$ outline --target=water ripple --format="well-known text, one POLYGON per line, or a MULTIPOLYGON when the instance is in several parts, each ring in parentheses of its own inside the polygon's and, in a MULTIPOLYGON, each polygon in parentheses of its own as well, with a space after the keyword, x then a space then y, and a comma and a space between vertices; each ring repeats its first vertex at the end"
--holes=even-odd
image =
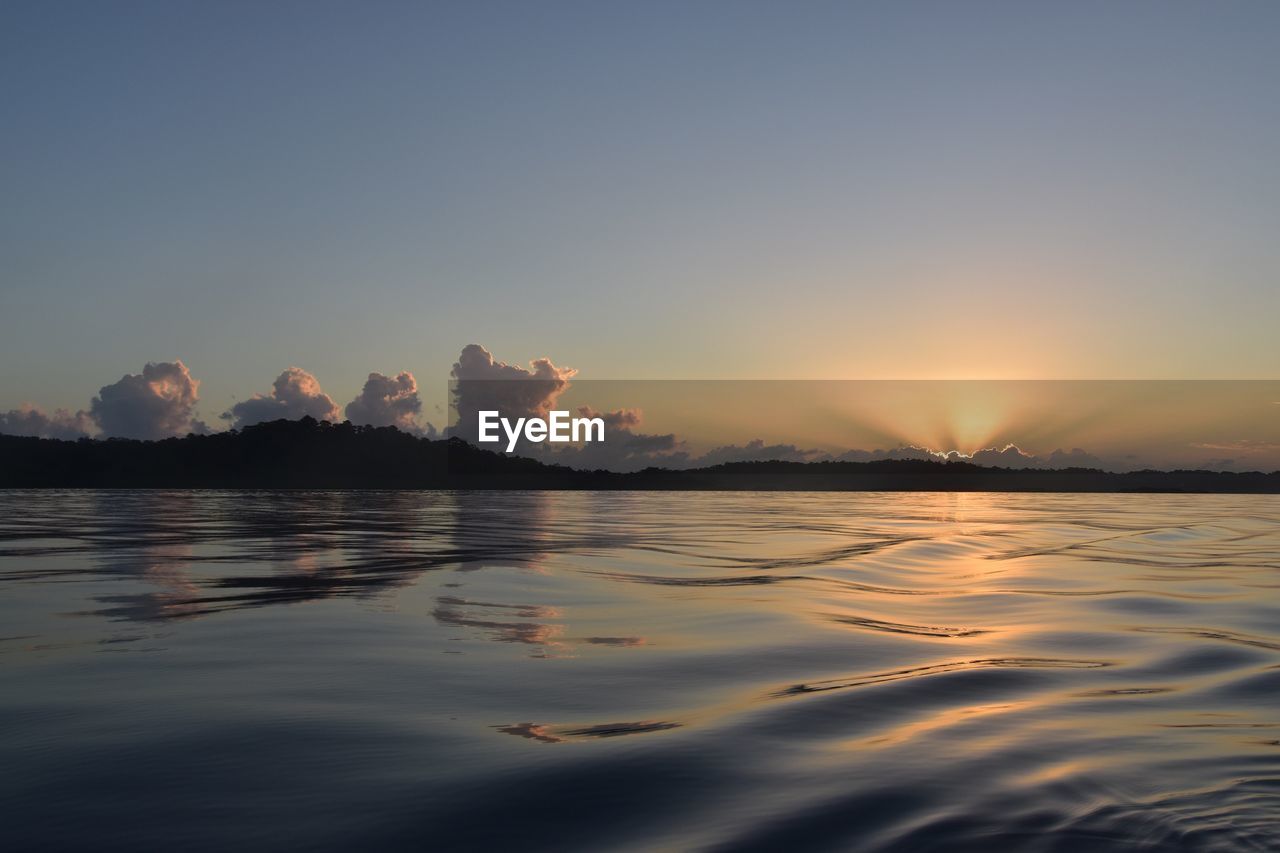
POLYGON ((0 748, 3 849, 120 849, 776 850, 927 851, 1280 851, 1280 633, 1280 499, 1274 496, 709 493, 0 492, 0 748))

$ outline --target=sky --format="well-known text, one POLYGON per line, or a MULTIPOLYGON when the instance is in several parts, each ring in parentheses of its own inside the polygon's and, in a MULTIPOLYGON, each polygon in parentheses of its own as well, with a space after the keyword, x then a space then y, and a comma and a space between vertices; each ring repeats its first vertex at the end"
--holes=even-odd
POLYGON ((463 391, 448 422, 468 438, 472 432, 459 410, 499 409, 513 423, 517 415, 544 417, 553 408, 604 417, 602 447, 519 443, 517 450, 572 465, 635 471, 653 464, 678 467, 757 459, 868 461, 881 458, 955 459, 1005 467, 1092 467, 1114 470, 1193 468, 1233 471, 1280 470, 1280 381, 933 380, 580 380, 572 376, 561 387, 545 386, 536 406, 526 405, 530 395, 513 393, 530 383, 491 382, 478 389, 456 383, 463 391))
POLYGON ((152 363, 182 362, 199 381, 198 415, 211 423, 300 366, 341 406, 359 394, 370 372, 416 375, 431 420, 462 347, 475 341, 515 364, 546 355, 592 379, 1272 379, 1280 377, 1280 97, 1280 5, 1273 2, 532 3, 42 2, 0 3, 0 407, 86 408, 101 388, 152 363))
MULTIPOLYGON (((1280 380, 589 380, 543 359, 525 367, 500 362, 479 345, 470 345, 455 364, 447 432, 497 452, 516 453, 584 469, 640 470, 647 467, 699 467, 737 461, 872 461, 882 459, 956 461, 1015 468, 1200 469, 1227 471, 1280 471, 1280 380), (558 412, 565 431, 573 418, 599 420, 598 433, 589 438, 530 436, 522 429, 525 422, 553 423, 552 412, 558 412)), ((366 395, 375 409, 384 408, 372 390, 366 395)))

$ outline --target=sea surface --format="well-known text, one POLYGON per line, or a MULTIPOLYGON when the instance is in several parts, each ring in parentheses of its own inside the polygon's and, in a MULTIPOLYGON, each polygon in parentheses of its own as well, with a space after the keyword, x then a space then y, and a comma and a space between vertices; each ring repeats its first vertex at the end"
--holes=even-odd
POLYGON ((421 850, 1280 851, 1280 496, 741 493, 15 492, 0 492, 0 850, 421 850))

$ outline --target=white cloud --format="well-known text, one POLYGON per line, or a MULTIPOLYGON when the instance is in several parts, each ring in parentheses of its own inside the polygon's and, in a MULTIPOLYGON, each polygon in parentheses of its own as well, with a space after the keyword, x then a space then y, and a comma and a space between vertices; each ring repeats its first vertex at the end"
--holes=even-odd
POLYGON ((274 380, 272 391, 268 395, 256 394, 251 398, 236 404, 220 417, 231 421, 234 429, 258 423, 281 419, 296 420, 306 416, 337 423, 341 420, 339 409, 331 397, 324 393, 319 383, 313 375, 299 367, 289 367, 274 380))
POLYGON ((147 363, 140 374, 127 374, 114 384, 103 386, 92 400, 89 413, 104 435, 140 439, 158 439, 185 434, 190 431, 200 384, 179 359, 173 362, 147 363))
POLYGON ((393 426, 403 431, 419 435, 435 435, 435 429, 428 423, 425 428, 416 421, 422 407, 415 378, 409 371, 403 371, 394 377, 375 372, 370 373, 361 393, 345 407, 346 418, 354 424, 377 426, 393 426))
POLYGON ((494 410, 511 419, 526 417, 546 418, 560 396, 569 387, 569 381, 577 372, 574 368, 558 367, 547 358, 531 360, 528 368, 497 361, 489 351, 479 344, 468 344, 462 351, 452 370, 453 384, 452 395, 458 419, 451 432, 474 442, 478 434, 478 411, 494 410))

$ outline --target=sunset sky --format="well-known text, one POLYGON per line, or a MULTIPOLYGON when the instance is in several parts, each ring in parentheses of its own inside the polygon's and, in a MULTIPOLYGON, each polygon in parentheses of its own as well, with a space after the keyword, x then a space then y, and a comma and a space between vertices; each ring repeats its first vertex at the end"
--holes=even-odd
POLYGON ((663 454, 687 452, 697 465, 754 458, 817 461, 826 458, 866 461, 880 456, 865 451, 907 449, 904 458, 937 458, 937 451, 955 451, 981 463, 1005 467, 1204 468, 1219 470, 1280 470, 1280 381, 659 381, 598 381, 573 379, 553 405, 572 411, 585 404, 597 412, 629 410, 635 423, 611 425, 605 437, 613 446, 592 460, 609 466, 634 468, 685 460, 663 454), (646 453, 627 456, 626 445, 634 434, 646 453), (673 437, 668 447, 655 440, 667 433, 673 437))
POLYGON ((547 355, 588 378, 1280 378, 1280 96, 1280 4, 1112 3, 560 3, 12 2, 0 6, 0 188, 0 407, 85 408, 99 389, 150 362, 182 360, 200 381, 199 414, 209 422, 295 365, 310 371, 341 406, 356 396, 370 371, 415 374, 432 420, 461 347, 476 340, 510 362, 547 355))

